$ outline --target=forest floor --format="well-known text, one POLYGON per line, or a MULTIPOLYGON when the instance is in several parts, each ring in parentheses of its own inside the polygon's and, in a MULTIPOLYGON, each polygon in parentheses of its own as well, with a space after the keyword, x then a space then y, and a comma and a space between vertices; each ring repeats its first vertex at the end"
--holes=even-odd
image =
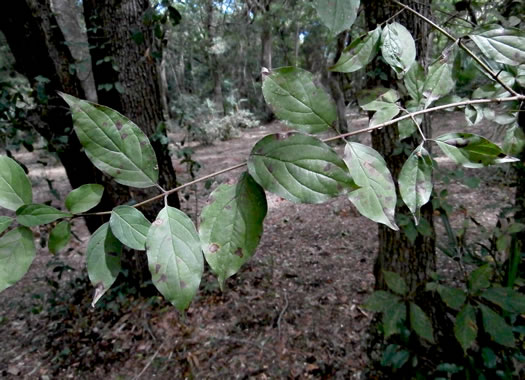
MULTIPOLYGON (((89 237, 83 223, 76 220, 74 230, 76 236, 68 248, 54 257, 41 247, 28 274, 18 283, 0 294, 0 378, 93 379, 104 377, 112 379, 157 378, 164 379, 346 379, 359 378, 366 363, 365 351, 367 326, 373 315, 360 307, 374 286, 373 265, 377 244, 377 225, 360 215, 347 199, 341 197, 321 205, 297 205, 267 193, 269 206, 264 225, 264 235, 255 255, 235 276, 228 280, 225 291, 221 292, 214 277, 206 271, 198 293, 186 314, 180 314, 160 297, 140 298, 133 292, 117 288, 106 294, 94 309, 90 305, 93 292, 86 275, 84 253, 89 237)), ((513 201, 509 166, 459 172, 445 157, 437 157, 440 168, 456 170, 449 176, 450 182, 442 178, 436 184, 436 190, 448 190, 448 202, 453 206, 452 223, 459 228, 470 215, 489 229, 495 226, 500 209, 513 201)), ((253 144, 264 135, 283 130, 283 126, 276 122, 256 129, 242 130, 241 137, 209 146, 195 146, 193 158, 203 166, 197 174, 202 176, 245 160, 253 144)), ((46 152, 18 153, 17 158, 27 166, 36 191, 35 202, 52 201, 52 206, 61 207, 65 196, 70 189, 63 170, 46 152)), ((216 177, 211 189, 201 184, 182 193, 183 210, 195 219, 216 184, 234 180, 242 171, 238 170, 216 177)), ((462 113, 444 113, 433 117, 435 136, 465 125, 462 113)), ((455 263, 440 255, 438 270, 452 281, 457 274, 455 263)), ((360 115, 351 115, 352 130, 364 127, 367 120, 360 115)), ((446 236, 440 220, 436 218, 438 241, 446 244, 446 236)), ((485 124, 473 129, 474 133, 491 136, 491 125, 485 124)), ((177 159, 176 166, 181 182, 190 178, 177 159)), ((37 245, 45 240, 48 232, 43 229, 37 233, 37 245)), ((469 241, 482 239, 471 227, 469 241)), ((356 140, 366 143, 369 137, 361 136, 356 140)))

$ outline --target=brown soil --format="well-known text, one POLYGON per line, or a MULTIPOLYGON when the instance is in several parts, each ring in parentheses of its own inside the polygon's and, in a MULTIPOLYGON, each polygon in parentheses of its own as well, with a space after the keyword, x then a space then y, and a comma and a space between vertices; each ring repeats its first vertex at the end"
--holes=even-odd
MULTIPOLYGON (((94 309, 90 307, 91 288, 86 277, 84 266, 84 252, 89 238, 81 221, 75 221, 74 231, 78 238, 73 240, 68 249, 56 256, 52 256, 42 247, 29 272, 19 283, 0 294, 0 337, 0 377, 9 379, 28 378, 71 378, 94 379, 103 376, 113 379, 143 378, 198 379, 358 378, 366 362, 364 351, 366 331, 371 315, 360 307, 370 292, 374 282, 372 268, 377 242, 377 229, 374 223, 360 216, 352 205, 342 197, 322 205, 296 205, 267 193, 269 207, 263 238, 255 256, 239 273, 227 282, 227 289, 221 293, 212 275, 206 272, 199 292, 188 311, 182 315, 160 298, 142 299, 132 292, 116 289, 104 297, 94 309)), ((450 194, 448 200, 455 208, 453 224, 460 227, 466 215, 472 215, 487 227, 494 226, 499 209, 512 201, 512 190, 501 183, 509 182, 507 168, 492 168, 482 171, 463 170, 465 176, 482 175, 479 188, 471 189, 455 179, 449 184, 437 183, 438 190, 446 188, 450 194)), ((245 130, 239 138, 209 146, 195 146, 193 158, 202 165, 199 176, 242 162, 255 142, 263 136, 283 129, 277 122, 254 130, 245 130)), ((17 158, 28 166, 36 190, 36 202, 52 201, 52 205, 59 207, 70 188, 61 167, 44 152, 18 154, 17 158), (50 193, 46 178, 50 179, 61 200, 57 199, 50 193), (47 166, 37 163, 40 158, 49 161, 47 166)), ((217 176, 210 190, 202 184, 183 192, 183 210, 194 218, 202 208, 210 191, 219 183, 234 180, 242 170, 217 176)), ((463 125, 463 115, 446 113, 435 117, 436 135, 463 125)), ((439 269, 453 279, 456 275, 456 266, 446 258, 441 258, 439 269)), ((190 180, 183 167, 177 161, 176 166, 181 180, 190 180)), ((356 129, 363 127, 367 120, 357 117, 351 126, 356 129)), ((36 235, 38 244, 45 239, 47 232, 43 227, 36 235)), ((455 168, 444 158, 437 158, 441 168, 455 168)), ((439 239, 444 242, 444 233, 440 221, 436 219, 439 239)), ((359 138, 366 143, 367 135, 359 138)))

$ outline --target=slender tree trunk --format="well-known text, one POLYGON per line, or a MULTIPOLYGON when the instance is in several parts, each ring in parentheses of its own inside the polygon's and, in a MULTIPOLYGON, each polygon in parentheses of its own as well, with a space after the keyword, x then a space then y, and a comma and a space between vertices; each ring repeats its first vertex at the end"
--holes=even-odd
MULTIPOLYGON (((71 117, 63 100, 57 96, 56 92, 61 91, 81 98, 86 97, 83 88, 77 76, 70 73, 69 66, 75 62, 67 46, 62 32, 52 11, 50 1, 27 0, 14 2, 9 12, 1 12, 0 17, 0 27, 5 36, 16 61, 15 66, 16 70, 27 77, 34 88, 37 83, 36 77, 45 77, 50 81, 45 85, 46 101, 40 101, 37 107, 29 116, 27 122, 48 141, 49 147, 55 151, 64 167, 71 186, 75 188, 87 183, 99 183, 105 185, 109 182, 114 183, 95 168, 84 153, 76 136, 73 132, 71 117), (67 136, 69 140, 64 145, 58 137, 67 136), (23 44, 20 37, 24 37, 23 44)), ((122 195, 123 187, 105 192, 99 208, 107 210, 128 199, 122 195)), ((87 217, 85 221, 90 232, 94 232, 103 222, 102 217, 87 217)))
MULTIPOLYGON (((329 72, 328 77, 329 88, 336 105, 338 119, 337 129, 339 133, 346 133, 348 130, 348 126, 346 118, 346 107, 343 89, 343 85, 344 75, 341 73, 333 72, 329 72)), ((337 50, 332 63, 335 64, 339 59, 345 47, 348 36, 348 32, 341 32, 337 38, 337 50)))
MULTIPOLYGON (((262 71, 262 68, 272 69, 272 28, 271 21, 269 18, 270 5, 268 4, 265 8, 265 11, 263 17, 261 35, 260 37, 261 47, 260 66, 262 71)), ((274 116, 273 112, 263 99, 263 105, 264 118, 269 121, 273 120, 274 116)))
POLYGON ((206 4, 206 28, 207 32, 208 64, 213 84, 214 101, 221 107, 222 114, 225 115, 227 111, 225 105, 222 90, 222 71, 219 60, 216 53, 212 51, 216 29, 214 25, 214 4, 213 0, 208 0, 206 4))
MULTIPOLYGON (((177 186, 176 177, 167 145, 162 144, 161 139, 155 138, 158 133, 165 133, 162 102, 163 93, 160 84, 157 60, 162 56, 160 51, 156 50, 152 28, 146 13, 152 11, 148 0, 84 0, 83 3, 89 42, 92 47, 92 60, 100 64, 94 66, 94 77, 99 89, 98 98, 100 103, 119 111, 137 124, 150 139, 156 154, 159 170, 159 185, 166 190, 177 186), (103 85, 112 85, 110 90, 101 89, 103 85)), ((132 284, 143 284, 151 278, 148 268, 146 255, 142 252, 134 252, 130 251, 123 256, 122 264, 129 274, 128 282, 132 284)), ((128 188, 128 201, 132 199, 138 201, 159 193, 156 188, 142 189, 128 188)), ((153 220, 163 206, 161 201, 140 209, 149 220, 153 220)), ((168 199, 169 206, 180 207, 178 196, 175 194, 168 199)))

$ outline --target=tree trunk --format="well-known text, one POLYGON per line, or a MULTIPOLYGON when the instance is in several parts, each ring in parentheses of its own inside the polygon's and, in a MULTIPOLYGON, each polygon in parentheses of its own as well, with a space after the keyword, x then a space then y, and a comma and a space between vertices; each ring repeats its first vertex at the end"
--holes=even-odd
MULTIPOLYGON (((348 132, 348 126, 346 118, 346 107, 343 89, 343 82, 344 76, 342 73, 332 72, 328 72, 328 79, 330 92, 336 104, 337 116, 338 117, 337 124, 337 133, 344 133, 348 132)), ((348 36, 348 32, 342 32, 337 37, 337 50, 332 63, 335 64, 339 59, 345 47, 348 36)))
MULTIPOLYGON (((265 11, 263 15, 261 35, 260 37, 261 47, 260 65, 261 69, 266 68, 271 71, 272 67, 272 30, 271 21, 269 18, 269 13, 270 7, 269 3, 265 6, 265 11)), ((267 122, 273 120, 274 116, 273 112, 268 104, 263 100, 263 105, 264 118, 267 122)))
MULTIPOLYGON (((50 81, 44 86, 48 100, 39 102, 37 107, 29 116, 27 122, 48 141, 49 147, 56 152, 65 170, 72 189, 87 183, 98 183, 105 184, 109 179, 96 169, 82 151, 82 147, 73 131, 71 118, 62 99, 57 96, 56 92, 61 91, 81 98, 85 97, 82 85, 77 77, 69 71, 69 66, 75 62, 64 40, 63 34, 51 9, 50 1, 27 0, 14 2, 10 12, 1 12, 0 17, 0 27, 16 60, 15 69, 27 77, 33 87, 37 86, 37 76, 46 77, 50 81), (64 144, 58 138, 64 136, 68 136, 68 142, 64 144), (24 36, 24 43, 20 42, 20 36, 24 36)), ((121 199, 120 191, 112 192, 106 191, 99 208, 109 210, 121 200, 127 201, 127 198, 121 199)), ((85 222, 90 232, 94 232, 103 222, 102 217, 87 217, 85 222)))
MULTIPOLYGON (((430 273, 436 269, 435 236, 432 205, 430 201, 421 209, 421 217, 430 225, 430 232, 429 236, 418 235, 413 243, 408 238, 403 231, 394 231, 382 224, 378 224, 378 238, 379 242, 378 253, 374 266, 375 284, 375 289, 386 289, 384 271, 390 271, 398 273, 406 282, 411 293, 416 295, 416 301, 430 317, 435 325, 440 322, 441 328, 436 328, 436 333, 440 333, 447 321, 439 300, 426 294, 424 297, 425 284, 430 278, 430 273)), ((396 182, 402 167, 408 157, 405 153, 398 154, 394 152, 399 145, 399 138, 397 126, 393 125, 372 132, 372 145, 384 158, 393 177, 396 182)), ((428 26, 421 20, 408 12, 403 12, 396 20, 408 28, 416 41, 417 55, 421 63, 425 66, 424 58, 427 47, 428 26)), ((364 3, 365 16, 370 30, 375 29, 378 24, 383 22, 393 15, 398 9, 392 2, 384 0, 375 0, 364 3)), ((386 79, 369 79, 366 87, 371 88, 378 86, 390 88, 395 88, 396 78, 391 68, 384 63, 376 60, 374 69, 378 68, 387 75, 386 79)), ((443 352, 437 353, 436 350, 442 350, 439 345, 423 347, 419 341, 415 338, 411 340, 412 348, 420 353, 424 359, 429 359, 424 365, 431 365, 433 360, 442 356, 443 352)), ((420 1, 408 0, 404 3, 416 9, 422 14, 428 17, 430 10, 430 0, 420 1)), ((425 118, 421 124, 421 128, 426 137, 431 137, 431 129, 429 118, 425 118)), ((403 140, 403 144, 409 144, 412 151, 421 142, 418 136, 403 140)), ((373 374, 378 378, 390 378, 394 375, 386 371, 373 374)), ((409 215, 408 209, 404 206, 396 208, 396 216, 402 213, 409 215)), ((376 338, 373 333, 369 348, 373 350, 373 339, 378 339, 383 345, 382 351, 385 343, 382 338, 376 338)), ((410 378, 411 374, 404 374, 400 371, 396 375, 399 379, 410 378)), ((437 337, 438 342, 442 343, 441 337, 437 337)), ((376 362, 371 366, 378 367, 376 362)), ((376 355, 371 351, 370 356, 376 355)), ((431 148, 426 146, 427 151, 431 148)), ((378 360, 375 356, 373 361, 378 360)))
MULTIPOLYGON (((383 271, 393 271, 398 273, 404 278, 412 291, 427 280, 430 271, 435 269, 435 234, 433 226, 432 209, 430 202, 422 210, 422 217, 433 227, 431 236, 418 235, 415 243, 411 243, 402 231, 394 231, 383 225, 379 224, 379 242, 378 257, 375 265, 376 289, 385 289, 383 271)), ((408 156, 404 154, 393 154, 399 140, 396 126, 390 126, 381 130, 377 130, 372 133, 372 143, 374 148, 383 155, 396 182, 401 169, 408 156)), ((369 29, 374 29, 376 25, 388 19, 397 10, 391 2, 384 0, 376 0, 365 3, 365 13, 369 29)), ((404 16, 399 21, 409 29, 416 41, 418 57, 424 56, 427 46, 428 26, 409 12, 405 12, 398 17, 404 16)), ((370 79, 368 85, 368 89, 380 85, 391 87, 397 81, 391 69, 383 63, 380 68, 389 77, 385 80, 370 79)), ((429 15, 430 7, 430 2, 426 0, 417 2, 409 0, 406 4, 416 9, 424 15, 429 15)), ((423 131, 429 138, 431 131, 429 121, 425 120, 422 124, 423 131)), ((408 143, 414 148, 420 143, 414 138, 403 142, 408 143)), ((396 212, 403 212, 403 210, 396 210, 396 212)))
POLYGON ((216 32, 216 28, 214 25, 214 4, 213 0, 208 0, 206 4, 206 12, 207 48, 208 66, 212 78, 213 88, 213 94, 214 100, 221 108, 222 114, 225 115, 227 111, 225 105, 222 90, 222 70, 216 53, 212 51, 214 43, 214 39, 216 32))

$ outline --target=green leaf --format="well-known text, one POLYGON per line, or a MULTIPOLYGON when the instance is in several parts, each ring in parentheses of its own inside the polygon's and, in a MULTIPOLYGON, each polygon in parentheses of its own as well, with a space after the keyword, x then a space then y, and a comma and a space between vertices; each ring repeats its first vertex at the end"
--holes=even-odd
POLYGON ((28 204, 32 202, 32 191, 31 182, 20 165, 15 161, 8 157, 0 155, 0 206, 10 210, 15 211, 24 204, 28 204))
POLYGON ((497 288, 494 287, 486 289, 482 294, 482 297, 499 306, 504 310, 510 313, 521 314, 525 313, 525 295, 522 294, 510 288, 505 287, 501 287, 497 288))
POLYGON ((376 222, 385 224, 394 230, 398 230, 394 217, 396 202, 396 192, 394 182, 383 158, 378 152, 368 146, 357 143, 348 142, 345 148, 344 160, 348 167, 351 175, 357 185, 361 188, 350 193, 348 198, 364 216, 376 222))
POLYGON ((65 200, 65 206, 71 213, 76 214, 82 213, 87 211, 91 209, 97 205, 100 201, 102 197, 104 190, 104 186, 97 184, 85 184, 71 191, 68 195, 65 200))
POLYGON ((249 174, 244 173, 236 185, 220 185, 210 196, 210 203, 201 211, 199 233, 203 252, 208 263, 217 276, 222 290, 225 280, 238 272, 241 266, 251 258, 254 254, 263 232, 263 223, 267 210, 267 205, 264 190, 253 180, 249 174))
POLYGON ((384 312, 392 307, 396 304, 400 302, 400 297, 392 293, 386 291, 378 290, 372 293, 367 299, 363 307, 371 311, 376 312, 384 312))
POLYGON ((432 323, 428 317, 420 307, 414 303, 410 302, 410 324, 412 329, 421 337, 432 343, 434 343, 432 323))
POLYGON ((507 129, 504 140, 502 149, 507 155, 514 156, 518 156, 522 152, 525 145, 525 134, 521 128, 515 123, 513 126, 507 129))
POLYGON ((479 124, 483 119, 484 115, 482 107, 475 105, 467 105, 465 108, 465 117, 469 126, 471 126, 479 124))
POLYGON ((58 219, 72 216, 72 214, 66 213, 59 210, 53 207, 42 204, 29 204, 21 207, 16 211, 17 219, 18 223, 27 227, 31 227, 45 224, 50 223, 58 219))
POLYGON ((384 351, 380 362, 381 366, 387 367, 391 367, 395 370, 400 368, 404 366, 409 360, 411 355, 409 351, 396 344, 389 344, 384 351))
POLYGON ((322 89, 315 86, 313 79, 312 74, 307 71, 294 67, 285 67, 272 70, 270 74, 264 76, 262 91, 267 103, 273 106, 274 111, 278 118, 287 122, 293 127, 307 133, 316 133, 324 131, 330 128, 334 125, 337 118, 336 107, 331 97, 322 89))
POLYGON ((14 220, 13 218, 6 216, 0 216, 0 234, 4 232, 10 226, 14 220))
POLYGON ((455 322, 454 329, 454 333, 456 338, 462 347, 465 353, 469 349, 476 338, 478 331, 478 327, 476 321, 476 310, 471 304, 466 304, 458 314, 455 322))
POLYGON ((166 206, 160 212, 148 232, 146 244, 149 268, 152 275, 153 283, 162 295, 175 306, 178 310, 182 311, 188 307, 199 286, 203 271, 203 259, 200 240, 191 219, 181 211, 172 207, 166 206))
POLYGON ((120 242, 133 249, 138 250, 144 250, 146 249, 145 245, 148 232, 151 224, 139 210, 130 206, 118 206, 112 210, 110 221, 110 226, 113 233, 120 242))
POLYGON ((420 63, 416 61, 410 68, 404 78, 404 83, 410 97, 418 103, 419 103, 423 96, 423 91, 425 83, 426 74, 424 68, 420 63))
POLYGON ((480 290, 488 288, 491 285, 490 281, 492 277, 493 270, 490 264, 485 264, 472 272, 469 277, 468 284, 469 289, 474 293, 480 290))
POLYGON ((482 312, 483 325, 485 330, 491 337, 495 342, 504 346, 511 347, 515 347, 515 341, 512 330, 512 327, 506 323, 503 317, 502 317, 492 310, 484 305, 480 304, 479 306, 482 312))
POLYGON ((474 134, 466 133, 449 133, 438 137, 435 141, 441 149, 449 158, 465 167, 472 168, 478 168, 494 164, 520 161, 512 157, 506 156, 504 152, 495 144, 483 137, 474 134))
POLYGON ((402 25, 396 22, 395 22, 384 27, 381 38, 381 49, 382 55, 385 60, 401 78, 410 68, 414 62, 416 57, 416 52, 415 43, 409 31, 402 25))
POLYGON ((400 109, 398 105, 390 103, 384 102, 376 102, 382 106, 374 114, 369 123, 369 127, 373 127, 391 120, 399 113, 400 109))
POLYGON ((265 189, 293 202, 300 203, 321 203, 339 195, 355 187, 344 162, 329 146, 314 137, 296 133, 294 134, 275 134, 267 136, 260 140, 253 148, 248 161, 249 174, 265 189))
POLYGON ((74 129, 88 157, 97 168, 115 179, 118 183, 139 188, 154 186, 157 181, 159 171, 154 150, 145 134, 129 119, 117 112, 107 107, 78 99, 72 96, 60 93, 62 97, 68 104, 72 110, 74 129))
POLYGON ((432 160, 429 153, 421 143, 412 153, 404 164, 399 175, 398 183, 401 196, 404 202, 414 216, 416 226, 419 222, 420 216, 420 208, 430 200, 433 186, 432 181, 432 160))
POLYGON ((373 60, 379 51, 379 43, 381 35, 381 27, 379 26, 374 30, 369 32, 365 38, 359 38, 355 40, 346 48, 345 48, 336 64, 330 68, 330 71, 349 73, 357 71, 364 67, 373 60))
POLYGON ((384 330, 385 338, 387 338, 394 334, 400 333, 400 326, 406 319, 406 307, 404 303, 399 302, 394 304, 393 304, 391 308, 384 310, 382 318, 384 330))
POLYGON ((408 291, 408 288, 404 279, 398 274, 394 272, 388 271, 383 271, 385 282, 389 289, 400 295, 406 295, 408 291))
POLYGON ((499 63, 510 65, 517 65, 525 63, 525 31, 514 28, 505 28, 500 25, 494 24, 479 29, 469 36, 474 42, 485 56, 499 63))
POLYGON ((455 310, 460 310, 465 302, 466 300, 466 295, 464 291, 460 289, 441 285, 438 285, 437 290, 442 299, 447 306, 455 310))
POLYGON ((425 107, 426 109, 432 103, 441 97, 449 94, 455 87, 455 83, 452 77, 452 65, 443 61, 439 61, 429 67, 429 71, 424 84, 423 93, 426 98, 425 107))
POLYGON ((94 232, 89 241, 86 252, 86 258, 88 275, 92 284, 95 288, 95 294, 92 303, 93 308, 98 301, 112 285, 115 281, 121 269, 121 261, 122 245, 113 235, 107 221, 94 232))
POLYGON ((56 225, 52 230, 49 237, 48 246, 50 252, 54 254, 58 252, 65 247, 69 243, 71 236, 71 224, 67 221, 62 221, 56 225))
POLYGON ((321 20, 330 30, 333 35, 336 35, 350 28, 356 20, 357 14, 360 4, 360 0, 315 0, 314 5, 321 20))
POLYGON ((27 272, 35 256, 35 248, 32 233, 30 229, 23 227, 18 227, 8 232, 0 238, 0 292, 11 286, 23 277, 27 272))

